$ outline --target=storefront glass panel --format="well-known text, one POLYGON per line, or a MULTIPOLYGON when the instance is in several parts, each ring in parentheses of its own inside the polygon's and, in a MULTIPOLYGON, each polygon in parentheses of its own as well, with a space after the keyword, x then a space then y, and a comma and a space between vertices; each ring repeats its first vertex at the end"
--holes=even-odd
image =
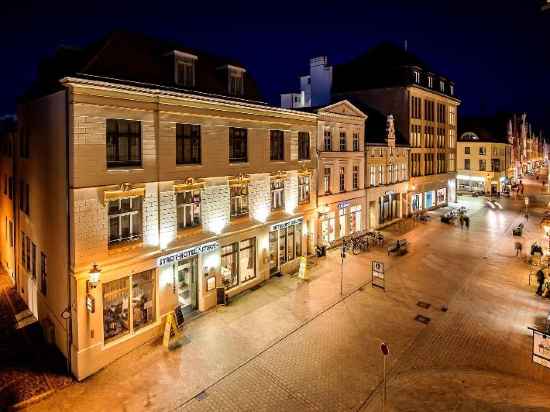
POLYGON ((351 209, 351 219, 350 232, 354 233, 357 232, 361 231, 361 207, 362 206, 358 205, 356 206, 352 206, 351 209))
POLYGON ((425 208, 428 209, 432 208, 434 205, 434 191, 428 191, 430 192, 425 192, 425 208))
POLYGON ((335 212, 331 212, 326 215, 324 215, 321 221, 321 231, 322 239, 325 244, 335 241, 335 212))
POLYGON ((238 257, 238 243, 233 243, 222 247, 221 254, 221 270, 222 280, 226 289, 230 289, 238 285, 238 265, 237 261, 238 257))
POLYGON ((104 333, 104 341, 106 343, 129 333, 130 329, 129 312, 129 298, 130 294, 129 281, 129 277, 123 278, 109 282, 103 283, 103 311, 104 333))
POLYGON ((278 231, 274 231, 269 233, 269 239, 270 261, 270 273, 272 274, 277 272, 278 270, 278 244, 277 240, 278 236, 278 231))
POLYGON ((198 293, 197 270, 197 258, 195 257, 177 262, 174 266, 176 283, 176 290, 178 301, 178 305, 182 307, 185 312, 192 312, 198 308, 198 304, 197 297, 198 293))
POLYGON ((239 251, 239 266, 240 282, 243 283, 256 277, 256 238, 249 238, 251 239, 244 240, 240 242, 239 251))
POLYGON ((422 195, 420 194, 414 194, 412 198, 412 204, 411 202, 412 211, 415 212, 421 210, 423 206, 422 205, 422 195))
POLYGON ((153 269, 139 274, 132 275, 132 306, 133 322, 134 332, 140 328, 155 322, 155 278, 153 269))
POLYGON ((442 188, 437 191, 437 204, 441 204, 446 202, 447 200, 447 188, 442 188))
POLYGON ((346 215, 348 210, 347 206, 346 208, 343 208, 339 209, 339 238, 342 238, 346 236, 346 215))
POLYGON ((302 256, 302 224, 298 224, 295 228, 296 234, 296 257, 301 256, 302 256))

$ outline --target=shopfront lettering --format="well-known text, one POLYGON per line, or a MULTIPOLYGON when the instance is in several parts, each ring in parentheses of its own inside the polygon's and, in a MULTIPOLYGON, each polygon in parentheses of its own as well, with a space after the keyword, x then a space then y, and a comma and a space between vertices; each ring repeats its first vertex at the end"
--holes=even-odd
POLYGON ((219 248, 219 242, 210 242, 198 246, 183 250, 158 258, 157 263, 158 267, 173 263, 182 260, 205 253, 211 252, 219 248))
POLYGON ((342 201, 337 204, 337 208, 339 209, 343 209, 348 207, 350 206, 350 202, 348 201, 342 201))
POLYGON ((304 218, 300 217, 298 218, 292 219, 285 222, 278 223, 271 226, 271 231, 274 231, 284 229, 288 227, 302 223, 303 219, 304 218))

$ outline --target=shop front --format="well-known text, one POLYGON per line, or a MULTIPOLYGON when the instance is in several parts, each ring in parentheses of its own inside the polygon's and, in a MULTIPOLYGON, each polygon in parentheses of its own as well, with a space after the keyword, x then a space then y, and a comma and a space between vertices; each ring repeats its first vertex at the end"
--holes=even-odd
POLYGON ((271 225, 269 235, 269 272, 271 276, 283 273, 292 273, 297 267, 297 258, 303 255, 303 235, 304 219, 300 217, 271 225))
POLYGON ((436 203, 438 206, 447 203, 447 188, 445 187, 446 188, 441 188, 436 191, 436 203))
POLYGON ((417 213, 423 209, 423 197, 421 193, 413 193, 411 197, 411 210, 412 214, 417 213))
POLYGON ((356 198, 358 199, 346 200, 322 207, 319 216, 319 241, 321 245, 328 246, 344 237, 363 230, 363 198, 356 198))
POLYGON ((383 224, 391 221, 396 219, 400 217, 400 213, 399 206, 400 205, 399 198, 399 194, 391 192, 385 194, 379 198, 379 224, 383 224))
POLYGON ((481 176, 457 175, 458 191, 461 192, 486 192, 485 181, 485 177, 481 176))

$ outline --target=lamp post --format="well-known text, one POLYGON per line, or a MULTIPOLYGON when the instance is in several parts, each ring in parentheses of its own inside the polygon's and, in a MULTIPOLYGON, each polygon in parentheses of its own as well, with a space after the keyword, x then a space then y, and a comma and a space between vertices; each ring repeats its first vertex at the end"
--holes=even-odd
POLYGON ((340 295, 343 296, 343 278, 344 264, 344 260, 346 256, 346 252, 345 248, 346 246, 344 238, 342 241, 341 258, 341 270, 340 289, 340 295))

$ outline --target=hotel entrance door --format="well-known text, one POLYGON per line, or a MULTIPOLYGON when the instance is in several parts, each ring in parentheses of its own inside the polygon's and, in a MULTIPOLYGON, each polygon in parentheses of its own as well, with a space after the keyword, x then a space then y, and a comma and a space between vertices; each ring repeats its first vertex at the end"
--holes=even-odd
POLYGON ((197 258, 196 257, 180 261, 175 265, 176 275, 176 286, 178 303, 183 309, 184 313, 189 313, 195 311, 198 307, 198 301, 197 264, 197 258))

